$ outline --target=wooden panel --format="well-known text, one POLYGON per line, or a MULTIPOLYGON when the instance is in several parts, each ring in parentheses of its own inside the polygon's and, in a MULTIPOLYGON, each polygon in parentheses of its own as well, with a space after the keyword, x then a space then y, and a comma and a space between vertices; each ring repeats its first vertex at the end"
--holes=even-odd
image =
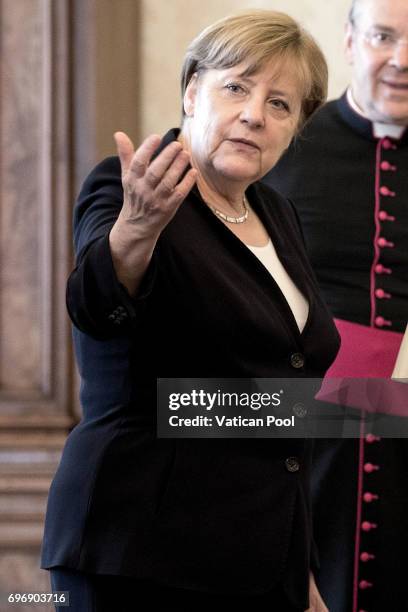
POLYGON ((3 32, 1 39, 1 93, 2 107, 0 128, 2 157, 0 183, 1 304, 0 315, 1 362, 0 379, 2 389, 28 389, 39 392, 43 385, 43 369, 40 364, 44 356, 41 337, 43 331, 41 311, 44 282, 39 268, 42 254, 41 235, 41 211, 38 205, 44 195, 42 164, 45 146, 41 140, 43 130, 44 78, 44 24, 42 20, 42 0, 21 0, 17 3, 3 0, 1 4, 1 17, 3 32))
POLYGON ((69 21, 66 2, 55 3, 50 0, 1 0, 0 6, 2 27, 0 85, 1 102, 0 123, 1 158, 0 171, 0 356, 0 414, 17 415, 37 414, 40 422, 51 412, 67 415, 70 396, 71 373, 69 348, 69 326, 65 311, 64 298, 65 280, 71 264, 70 242, 71 194, 70 185, 69 92, 70 64, 68 43, 69 21))
POLYGON ((70 36, 71 20, 68 1, 38 0, 0 0, 0 145, 0 351, 0 550, 38 551, 41 542, 47 494, 69 428, 75 421, 73 397, 73 375, 70 325, 65 308, 65 285, 68 272, 72 268, 71 229, 72 205, 72 116, 70 36))

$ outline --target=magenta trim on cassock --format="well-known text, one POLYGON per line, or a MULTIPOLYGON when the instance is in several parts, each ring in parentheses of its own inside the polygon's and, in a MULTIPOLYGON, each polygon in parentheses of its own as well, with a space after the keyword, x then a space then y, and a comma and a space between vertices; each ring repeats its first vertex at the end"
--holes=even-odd
MULTIPOLYGON (((403 334, 391 331, 387 331, 339 319, 335 319, 335 323, 341 337, 341 348, 335 361, 327 373, 326 378, 365 378, 370 377, 389 378, 392 373, 402 339, 403 334)), ((360 425, 360 435, 358 453, 358 474, 356 508, 356 518, 353 581, 353 597, 352 612, 358 612, 359 585, 360 573, 361 520, 362 516, 365 450, 365 444, 364 437, 365 429, 364 409, 360 425)), ((372 272, 374 269, 379 260, 374 260, 372 272)), ((372 295, 376 287, 372 283, 372 295)))
POLYGON ((353 586, 353 607, 352 612, 358 612, 358 600, 359 578, 360 543, 361 538, 360 531, 360 527, 362 511, 363 478, 364 452, 364 429, 365 425, 364 414, 360 424, 359 456, 358 467, 357 505, 356 514, 356 533, 355 538, 354 561, 353 586))
POLYGON ((376 277, 375 268, 379 261, 380 253, 378 242, 380 235, 380 231, 381 231, 379 219, 380 205, 380 185, 381 155, 382 144, 384 139, 380 139, 377 144, 376 151, 375 178, 375 204, 374 217, 375 231, 373 247, 374 245, 374 256, 370 273, 370 295, 371 313, 370 318, 371 326, 375 326, 376 310, 376 304, 375 289, 376 277))

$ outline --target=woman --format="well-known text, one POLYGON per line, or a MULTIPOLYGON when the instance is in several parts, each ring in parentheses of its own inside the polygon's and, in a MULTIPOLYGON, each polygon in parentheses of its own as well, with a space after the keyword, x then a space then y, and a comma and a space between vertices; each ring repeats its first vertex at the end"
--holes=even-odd
POLYGON ((325 60, 313 40, 287 15, 270 11, 252 11, 224 19, 203 31, 188 48, 182 72, 183 118, 181 130, 172 130, 162 139, 151 135, 136 151, 125 133, 115 134, 119 158, 106 159, 90 174, 81 192, 75 214, 77 265, 68 282, 67 307, 77 329, 77 351, 83 386, 84 419, 70 435, 50 495, 43 551, 43 567, 51 568, 54 590, 68 590, 81 601, 74 610, 128 610, 147 594, 150 609, 182 610, 227 609, 244 601, 258 610, 300 611, 308 607, 309 593, 313 611, 326 610, 309 575, 312 556, 309 502, 310 442, 302 440, 170 440, 156 439, 156 381, 158 377, 322 377, 337 353, 338 337, 311 273, 293 208, 281 196, 256 182, 275 164, 299 128, 325 98, 327 74, 325 60))

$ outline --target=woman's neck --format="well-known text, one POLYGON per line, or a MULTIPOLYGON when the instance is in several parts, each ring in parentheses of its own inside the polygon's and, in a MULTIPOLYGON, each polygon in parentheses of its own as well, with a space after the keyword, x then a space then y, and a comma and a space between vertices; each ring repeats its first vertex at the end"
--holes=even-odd
POLYGON ((222 186, 214 185, 206 179, 199 173, 196 182, 197 186, 204 201, 211 206, 231 214, 241 215, 244 210, 244 203, 245 188, 241 186, 238 188, 232 189, 228 189, 228 185, 222 186))

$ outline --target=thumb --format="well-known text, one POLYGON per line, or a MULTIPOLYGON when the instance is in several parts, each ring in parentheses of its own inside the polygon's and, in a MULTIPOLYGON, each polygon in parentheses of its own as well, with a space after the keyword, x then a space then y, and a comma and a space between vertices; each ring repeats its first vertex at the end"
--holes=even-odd
POLYGON ((118 131, 114 133, 114 138, 116 145, 118 155, 120 159, 121 167, 122 171, 122 175, 126 172, 129 167, 134 154, 134 146, 130 138, 123 132, 118 131))

